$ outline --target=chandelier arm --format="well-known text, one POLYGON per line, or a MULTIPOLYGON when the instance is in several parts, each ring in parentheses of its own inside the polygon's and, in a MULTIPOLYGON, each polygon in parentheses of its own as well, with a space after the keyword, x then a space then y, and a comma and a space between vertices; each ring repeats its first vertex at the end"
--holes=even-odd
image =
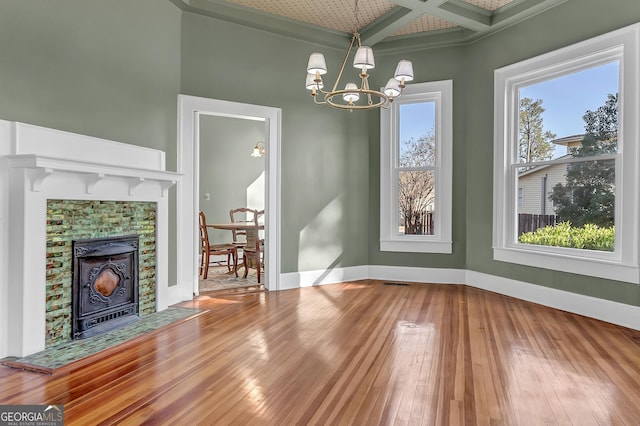
MULTIPOLYGON (((315 104, 322 105, 327 104, 326 100, 323 101, 319 101, 317 100, 317 96, 314 96, 313 99, 315 104)), ((327 92, 322 92, 325 93, 329 93, 327 92)), ((326 99, 326 95, 325 98, 326 99)))
POLYGON ((346 64, 348 60, 356 37, 360 38, 359 37, 356 32, 352 38, 350 44, 343 61, 338 75, 333 87, 332 92, 336 91, 343 72, 346 64))
POLYGON ((366 93, 367 95, 367 99, 368 105, 372 105, 373 103, 372 96, 371 92, 367 92, 365 91, 370 91, 370 88, 368 82, 368 75, 363 75, 362 78, 362 91, 366 93))

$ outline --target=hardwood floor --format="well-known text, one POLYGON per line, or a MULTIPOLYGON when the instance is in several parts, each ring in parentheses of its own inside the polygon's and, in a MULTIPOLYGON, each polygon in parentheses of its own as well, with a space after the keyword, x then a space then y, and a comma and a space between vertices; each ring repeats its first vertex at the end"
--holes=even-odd
POLYGON ((280 292, 204 297, 180 306, 196 306, 210 311, 94 363, 49 376, 0 367, 0 404, 64 404, 66 424, 178 424, 248 424, 271 425, 315 424, 532 425, 640 425, 640 332, 464 286, 423 284, 389 285, 370 280, 280 292))

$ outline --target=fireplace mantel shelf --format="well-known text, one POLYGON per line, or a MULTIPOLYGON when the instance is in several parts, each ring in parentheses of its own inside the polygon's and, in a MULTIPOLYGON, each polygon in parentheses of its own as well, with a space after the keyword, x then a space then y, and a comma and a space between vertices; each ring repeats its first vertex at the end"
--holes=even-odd
POLYGON ((118 178, 126 180, 129 186, 129 195, 133 196, 140 185, 146 181, 154 181, 159 182, 162 188, 162 196, 166 197, 169 188, 178 182, 182 175, 174 172, 126 167, 122 167, 97 163, 93 163, 31 154, 5 156, 9 161, 12 168, 21 168, 33 170, 31 190, 39 193, 46 179, 58 172, 67 173, 75 173, 83 176, 87 194, 93 193, 96 184, 106 178, 118 178))

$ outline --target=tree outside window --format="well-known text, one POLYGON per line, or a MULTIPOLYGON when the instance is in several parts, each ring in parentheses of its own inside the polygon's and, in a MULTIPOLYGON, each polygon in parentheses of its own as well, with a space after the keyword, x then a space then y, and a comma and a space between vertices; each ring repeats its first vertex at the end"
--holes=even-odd
POLYGON ((400 212, 400 228, 405 234, 412 235, 433 234, 433 216, 435 197, 435 176, 432 170, 427 170, 423 168, 433 165, 435 160, 435 136, 433 130, 429 134, 416 139, 412 138, 401 142, 399 161, 398 190, 398 205, 400 212))

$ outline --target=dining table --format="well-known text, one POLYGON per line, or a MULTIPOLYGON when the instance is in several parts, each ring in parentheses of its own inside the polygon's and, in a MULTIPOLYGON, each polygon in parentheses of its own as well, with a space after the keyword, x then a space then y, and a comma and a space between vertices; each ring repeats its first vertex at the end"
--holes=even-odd
MULTIPOLYGON (((247 241, 255 241, 259 240, 259 231, 264 229, 264 224, 260 223, 256 225, 254 221, 233 221, 235 222, 213 223, 207 223, 207 227, 209 228, 234 231, 232 230, 238 231, 242 230, 246 232, 246 237, 247 241)), ((244 265, 243 264, 238 264, 238 268, 244 265)))
POLYGON ((216 223, 207 223, 207 227, 210 227, 215 229, 230 230, 243 230, 254 233, 254 236, 257 236, 258 231, 264 229, 264 224, 256 224, 252 221, 234 221, 236 222, 216 223))

